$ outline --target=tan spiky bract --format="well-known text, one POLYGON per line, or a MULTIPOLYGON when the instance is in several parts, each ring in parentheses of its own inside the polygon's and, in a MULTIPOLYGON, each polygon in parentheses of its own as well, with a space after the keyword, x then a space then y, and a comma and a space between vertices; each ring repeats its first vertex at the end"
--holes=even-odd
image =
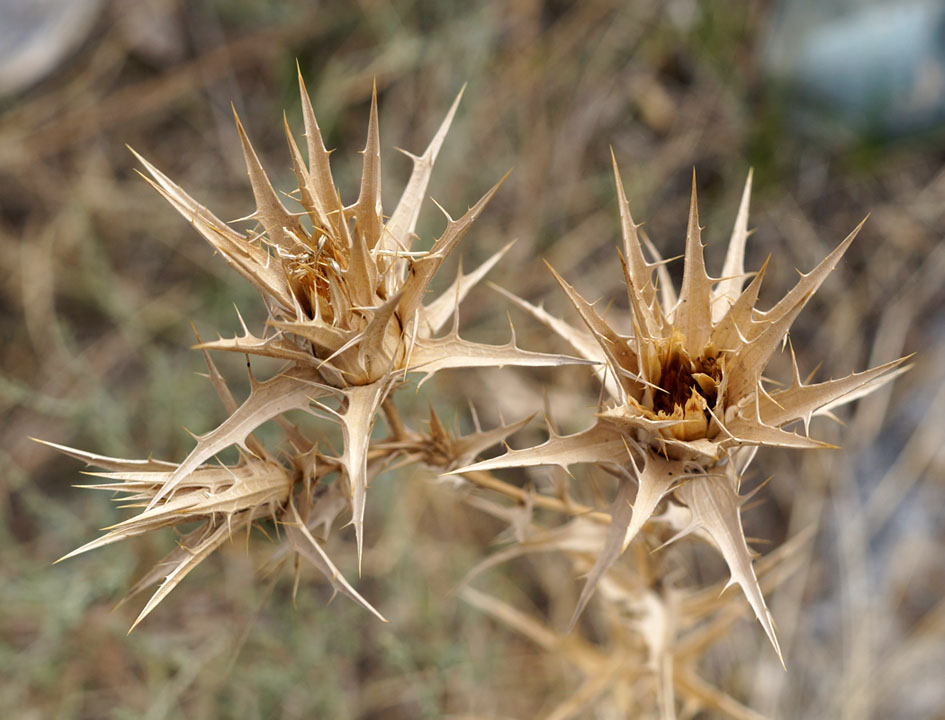
POLYGON ((460 591, 464 599, 575 666, 586 682, 547 717, 572 717, 607 696, 618 713, 674 719, 678 702, 738 719, 758 716, 699 676, 699 661, 739 614, 736 596, 717 587, 686 589, 668 580, 654 547, 691 534, 717 548, 780 659, 782 651, 763 595, 789 575, 800 537, 754 564, 740 518, 742 478, 758 447, 824 448, 808 434, 810 420, 869 392, 903 372, 902 359, 825 383, 804 383, 795 363, 790 383, 775 389, 762 376, 772 354, 784 347, 791 324, 851 245, 859 227, 768 311, 755 307, 767 263, 752 276, 745 271, 750 173, 721 272, 717 279, 706 272, 693 179, 682 284, 677 294, 662 259, 634 223, 614 159, 623 243, 620 259, 631 313, 622 325, 606 319, 564 279, 551 270, 584 324, 571 325, 507 291, 500 292, 569 343, 578 357, 524 351, 512 339, 496 346, 469 342, 458 335, 458 305, 509 248, 502 248, 472 273, 461 271, 441 296, 427 300, 430 282, 501 185, 501 180, 456 221, 447 214, 445 229, 426 251, 414 248, 414 233, 435 160, 460 101, 458 96, 424 153, 412 157, 413 171, 396 207, 387 215, 381 205, 381 156, 376 91, 372 99, 360 186, 355 201, 346 205, 334 183, 328 153, 300 74, 305 154, 284 122, 297 187, 286 204, 270 182, 238 118, 236 124, 255 201, 254 226, 244 233, 217 218, 143 157, 148 181, 262 297, 269 318, 263 329, 198 344, 228 418, 201 436, 181 463, 113 458, 46 443, 103 471, 89 487, 116 492, 135 514, 65 557, 157 530, 197 522, 175 549, 132 587, 127 598, 158 585, 132 627, 142 621, 193 569, 231 537, 271 521, 281 542, 276 557, 293 559, 297 576, 304 558, 333 586, 382 620, 383 616, 344 578, 322 547, 339 517, 351 520, 359 561, 363 552, 366 498, 370 481, 391 464, 421 463, 481 493, 467 493, 466 501, 509 524, 516 542, 480 563, 460 591), (431 408, 427 430, 416 432, 400 416, 394 394, 410 374, 471 367, 555 366, 588 364, 602 381, 603 395, 593 426, 570 436, 553 432, 545 443, 478 462, 480 454, 524 427, 532 417, 491 429, 460 436, 446 428, 431 408), (586 580, 573 613, 571 629, 597 589, 609 646, 598 646, 575 633, 568 637, 469 585, 478 574, 515 556, 550 551, 561 553, 586 580), (249 396, 239 404, 211 359, 209 350, 280 359, 283 368, 265 381, 252 376, 249 396), (590 463, 617 479, 610 509, 586 506, 572 496, 564 469, 590 463), (490 474, 494 469, 552 465, 555 491, 524 490, 490 474), (302 411, 339 426, 344 444, 339 454, 285 418, 289 411, 302 411), (272 419, 285 436, 284 448, 267 448, 253 433, 272 419), (535 517, 536 507, 570 518, 554 527, 535 517), (233 446, 239 459, 227 466, 214 458, 233 446), (382 413, 388 433, 374 438, 374 425, 382 413))

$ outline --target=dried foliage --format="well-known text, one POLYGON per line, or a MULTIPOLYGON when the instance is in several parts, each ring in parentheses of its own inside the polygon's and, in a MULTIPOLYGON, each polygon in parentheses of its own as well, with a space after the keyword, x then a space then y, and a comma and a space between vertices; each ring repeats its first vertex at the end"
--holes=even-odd
POLYGON ((687 2, 472 5, 415 6, 157 2, 107 3, 110 21, 65 70, 0 107, 0 264, 4 273, 0 556, 0 704, 28 717, 651 717, 655 718, 932 717, 945 705, 935 671, 944 657, 941 548, 942 229, 945 183, 938 140, 833 151, 793 137, 757 63, 769 14, 760 4, 740 13, 687 2), (88 464, 94 497, 74 492, 75 460, 88 464), (134 175, 123 141, 140 151, 146 184, 134 175), (755 165, 751 236, 748 220, 747 166, 755 165), (194 316, 200 353, 181 353, 194 316), (696 166, 705 232, 688 180, 696 166), (873 218, 837 246, 868 209, 873 218), (909 374, 900 356, 919 349, 909 374), (69 553, 96 526, 103 534, 69 553), (450 209, 445 221, 424 198, 450 209), (738 214, 730 240, 718 234, 738 214), (123 592, 129 606, 107 612, 123 592))
POLYGON ((682 288, 677 295, 658 255, 648 262, 614 161, 623 236, 622 263, 632 317, 624 334, 615 329, 555 271, 551 270, 584 322, 586 329, 571 327, 521 299, 517 302, 573 346, 579 354, 602 365, 605 394, 595 426, 576 435, 554 436, 536 448, 515 451, 453 472, 544 465, 567 467, 579 463, 612 463, 621 479, 614 505, 609 533, 583 588, 571 625, 585 607, 597 583, 650 520, 665 497, 671 496, 684 512, 671 514, 680 525, 671 541, 698 532, 721 552, 731 572, 730 584, 739 584, 776 652, 781 655, 772 620, 760 591, 738 510, 751 495, 739 495, 742 477, 759 446, 798 448, 825 447, 808 435, 810 419, 869 393, 898 375, 903 358, 848 377, 817 383, 803 383, 795 361, 790 386, 765 388, 763 373, 772 354, 786 341, 789 327, 856 237, 858 227, 812 271, 803 275, 785 297, 764 313, 755 307, 767 262, 745 288, 744 260, 751 175, 746 185, 720 278, 712 278, 706 272, 693 176, 682 288), (802 420, 805 435, 782 429, 802 420), (635 488, 631 512, 629 490, 635 488))
POLYGON ((405 431, 390 396, 412 371, 429 375, 446 368, 502 366, 552 366, 589 361, 520 350, 513 337, 504 345, 482 345, 459 337, 458 304, 507 249, 501 250, 474 272, 462 274, 438 298, 424 304, 431 280, 501 185, 501 181, 457 221, 447 216, 447 227, 429 251, 412 251, 414 232, 434 162, 459 102, 459 96, 423 156, 412 156, 415 168, 394 213, 387 219, 381 205, 380 144, 375 90, 373 97, 360 189, 356 202, 345 207, 331 177, 330 162, 300 72, 299 77, 309 162, 303 160, 286 121, 286 132, 299 187, 294 194, 303 211, 290 213, 269 181, 237 116, 236 120, 257 208, 252 217, 259 225, 244 235, 214 216, 153 165, 139 156, 159 193, 262 295, 269 317, 264 333, 254 336, 244 324, 243 336, 198 344, 207 358, 209 377, 230 415, 219 427, 198 437, 196 446, 180 464, 107 458, 68 448, 58 448, 110 473, 104 476, 117 482, 89 487, 124 493, 123 503, 145 510, 69 556, 164 527, 198 521, 204 522, 134 588, 133 593, 161 579, 160 585, 135 622, 135 626, 202 561, 236 532, 265 517, 287 527, 288 548, 317 567, 335 587, 384 620, 341 576, 309 530, 323 524, 327 534, 341 510, 335 489, 342 486, 361 557, 367 488, 372 477, 399 455, 404 442, 424 448, 423 458, 446 469, 468 460, 521 427, 514 425, 458 441, 448 438, 434 415, 427 438, 405 431), (206 351, 219 350, 280 359, 287 365, 268 381, 251 380, 250 396, 239 406, 206 351), (310 438, 284 416, 295 409, 335 421, 341 428, 345 444, 339 456, 319 451, 319 438, 310 438), (281 456, 268 450, 252 433, 271 419, 282 426, 289 449, 281 456), (376 416, 385 402, 392 434, 380 449, 371 450, 371 438, 376 416), (240 461, 233 467, 207 462, 232 445, 239 449, 240 461), (454 325, 444 334, 437 336, 451 317, 454 325))
MULTIPOLYGON (((807 434, 811 418, 864 395, 900 374, 903 359, 821 384, 802 382, 796 363, 790 386, 768 388, 762 374, 800 312, 852 243, 858 228, 767 312, 755 308, 766 263, 748 284, 744 263, 751 175, 746 186, 720 278, 706 272, 693 176, 682 285, 677 293, 653 244, 640 239, 614 159, 623 241, 621 259, 632 318, 622 333, 557 273, 550 270, 587 327, 577 328, 512 295, 507 295, 568 342, 583 359, 524 351, 512 339, 500 346, 462 340, 458 330, 459 305, 470 290, 509 248, 505 247, 470 274, 460 273, 437 299, 424 303, 432 279, 499 188, 501 181, 456 221, 447 214, 447 227, 427 252, 413 249, 414 233, 435 160, 459 104, 459 96, 415 167, 395 211, 387 218, 381 204, 381 158, 376 90, 372 102, 358 198, 346 207, 332 178, 329 155, 299 73, 308 162, 284 123, 298 188, 289 195, 302 209, 290 212, 270 182, 237 116, 236 123, 256 204, 255 226, 243 234, 216 217, 140 155, 154 188, 261 294, 269 318, 264 331, 201 343, 212 383, 230 416, 214 430, 196 437, 197 445, 183 461, 125 460, 46 443, 106 472, 92 473, 110 480, 86 487, 120 493, 123 507, 143 509, 65 558, 162 528, 201 523, 134 586, 127 597, 160 583, 132 626, 139 624, 189 573, 227 540, 267 519, 285 536, 279 555, 294 557, 297 584, 301 559, 316 567, 331 585, 380 619, 387 620, 342 575, 321 546, 340 514, 349 515, 361 561, 367 489, 374 476, 395 461, 418 462, 476 484, 484 470, 542 465, 596 464, 617 477, 616 494, 600 525, 579 515, 556 529, 536 526, 529 508, 510 517, 520 546, 500 559, 538 551, 562 551, 587 577, 569 626, 570 633, 598 585, 617 615, 605 633, 613 645, 602 651, 540 627, 500 601, 467 587, 463 594, 470 603, 516 627, 548 650, 559 645, 587 680, 547 717, 571 717, 608 695, 624 713, 637 706, 660 718, 676 717, 677 707, 709 707, 735 718, 754 717, 750 710, 696 674, 704 639, 721 631, 730 601, 704 606, 673 586, 656 556, 639 554, 637 571, 613 566, 638 536, 646 543, 671 530, 670 543, 693 533, 719 550, 741 590, 783 664, 783 658, 740 520, 742 478, 758 447, 823 448, 807 434), (597 366, 604 393, 595 426, 573 435, 554 435, 543 444, 475 463, 476 456, 524 427, 530 419, 456 439, 431 410, 428 433, 405 427, 392 393, 412 374, 467 367, 583 365, 597 366), (208 351, 226 351, 283 360, 282 370, 264 382, 251 375, 250 395, 238 405, 208 351), (340 425, 344 447, 338 455, 324 452, 325 440, 303 431, 286 416, 297 409, 340 425), (272 452, 253 433, 270 419, 281 425, 286 446, 272 452), (234 466, 213 461, 220 452, 235 445, 240 458, 234 466), (383 407, 389 436, 373 440, 374 421, 383 407), (783 428, 803 421, 804 435, 783 428)), ((502 518, 509 510, 482 500, 480 506, 502 518)))

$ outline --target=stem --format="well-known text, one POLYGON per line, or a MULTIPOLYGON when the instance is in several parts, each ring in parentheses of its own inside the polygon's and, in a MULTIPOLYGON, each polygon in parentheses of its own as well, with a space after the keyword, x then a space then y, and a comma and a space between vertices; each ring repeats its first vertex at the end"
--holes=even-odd
POLYGON ((382 403, 382 408, 386 420, 395 440, 402 441, 408 439, 407 430, 400 416, 399 411, 393 401, 392 397, 388 396, 382 403))
POLYGON ((532 493, 498 479, 484 471, 471 471, 461 475, 474 485, 500 493, 524 503, 529 501, 535 506, 574 516, 584 516, 602 524, 610 524, 612 518, 606 513, 594 510, 590 507, 579 503, 569 502, 542 494, 532 493))

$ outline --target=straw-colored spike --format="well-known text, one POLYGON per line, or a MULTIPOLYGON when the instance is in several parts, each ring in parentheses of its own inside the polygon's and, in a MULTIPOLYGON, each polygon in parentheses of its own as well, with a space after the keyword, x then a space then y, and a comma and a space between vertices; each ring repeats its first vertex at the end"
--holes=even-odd
POLYGON ((368 248, 373 249, 381 237, 382 221, 381 188, 381 165, 376 81, 372 90, 370 117, 367 140, 363 153, 363 165, 360 194, 354 208, 356 231, 363 239, 368 248))
POLYGON ((418 338, 411 352, 407 370, 411 372, 425 372, 427 378, 440 370, 454 368, 519 366, 520 367, 551 367, 567 365, 593 364, 592 362, 564 355, 549 354, 522 350, 516 344, 513 337, 504 345, 491 345, 472 342, 461 338, 453 332, 440 338, 418 338))
POLYGON ((363 528, 367 486, 367 450, 377 410, 390 390, 390 380, 381 380, 372 384, 350 387, 343 391, 346 406, 343 414, 339 416, 344 436, 344 449, 341 461, 346 470, 352 507, 352 520, 355 530, 359 568, 360 573, 363 550, 363 528))
POLYGON ((669 324, 662 311, 667 312, 677 306, 678 298, 666 265, 676 257, 664 260, 655 246, 644 233, 642 240, 644 245, 651 256, 656 267, 659 296, 659 303, 653 302, 652 306, 654 311, 659 313, 662 324, 663 336, 667 334, 669 324))
POLYGON ((837 407, 840 401, 850 402, 853 398, 848 397, 864 387, 869 391, 875 390, 877 381, 887 382, 903 371, 902 364, 908 360, 908 356, 859 373, 852 373, 845 377, 815 384, 805 385, 795 380, 791 387, 771 394, 769 398, 762 397, 760 411, 761 421, 767 425, 778 426, 800 419, 809 424, 810 417, 826 406, 837 407))
POLYGON ((252 189, 257 206, 256 214, 265 229, 269 242, 291 252, 299 248, 297 235, 287 231, 295 231, 300 235, 301 228, 297 218, 284 207, 264 170, 239 118, 234 108, 233 113, 243 152, 252 189))
POLYGON ((188 548, 188 552, 181 557, 180 561, 171 571, 154 594, 148 601, 129 629, 129 633, 135 629, 186 576, 223 543, 230 538, 234 530, 238 530, 242 525, 237 526, 229 525, 225 523, 214 526, 212 522, 207 524, 208 532, 194 547, 188 548))
POLYGON ((330 168, 330 153, 326 149, 300 69, 298 69, 298 78, 309 164, 309 179, 311 183, 310 192, 324 215, 328 217, 336 235, 344 221, 334 212, 337 194, 330 168))
POLYGON ((225 351, 246 355, 274 358, 294 363, 303 366, 318 367, 321 363, 309 353, 300 349, 297 343, 289 341, 279 334, 274 335, 267 338, 259 338, 251 334, 246 336, 229 338, 206 342, 193 346, 192 349, 225 351))
POLYGON ((446 228, 429 253, 412 263, 406 279, 402 285, 403 293, 398 311, 399 318, 410 318, 421 306, 430 283, 435 273, 456 247, 457 243, 462 239, 508 177, 508 172, 497 183, 484 194, 477 203, 473 206, 458 220, 449 219, 446 228))
POLYGON ((502 258, 516 241, 513 240, 500 249, 474 270, 467 274, 463 274, 461 265, 458 270, 457 275, 452 284, 447 288, 436 299, 421 308, 421 319, 431 335, 440 331, 457 306, 464 300, 467 295, 502 258))
MULTIPOLYGON (((377 299, 376 290, 378 283, 378 269, 376 259, 368 249, 374 244, 370 240, 370 233, 361 232, 356 228, 354 235, 350 236, 345 225, 343 230, 345 235, 349 238, 350 255, 349 266, 345 274, 346 285, 349 289, 353 304, 363 307, 373 305, 377 299)), ((378 205, 377 218, 380 219, 380 206, 378 205)), ((339 201, 338 212, 343 212, 339 201)))
POLYGON ((286 531, 292 549, 307 560, 322 573, 331 584, 335 591, 347 596, 353 600, 359 605, 370 612, 383 622, 388 622, 386 618, 356 591, 344 577, 325 552, 318 541, 313 537, 306 524, 299 515, 293 503, 290 507, 290 522, 285 523, 286 531))
POLYGON ((178 539, 176 547, 166 555, 141 577, 136 582, 114 606, 113 610, 117 609, 150 587, 162 581, 167 574, 167 569, 183 562, 191 555, 190 548, 196 546, 206 529, 205 523, 178 539))
MULTIPOLYGON (((166 501, 135 516, 106 529, 120 532, 151 524, 174 524, 182 515, 197 516, 219 514, 229 515, 239 512, 286 502, 291 486, 291 478, 284 467, 278 464, 262 461, 255 461, 229 470, 232 480, 227 487, 216 488, 214 492, 206 494, 207 483, 196 483, 196 491, 180 492, 166 501)), ((194 475, 202 474, 199 468, 194 475)), ((215 468, 206 468, 212 472, 215 468)))
POLYGON ((627 263, 633 287, 645 306, 649 307, 654 299, 655 291, 652 281, 652 266, 645 260, 637 228, 630 213, 629 205, 613 149, 611 147, 611 156, 615 185, 617 190, 619 214, 623 241, 623 254, 627 263))
POLYGON ((763 322, 773 322, 790 312, 799 303, 809 298, 820 286, 838 263, 864 226, 868 218, 867 215, 839 245, 812 270, 808 274, 803 274, 794 287, 769 311, 757 313, 763 322))
POLYGON ((283 118, 284 129, 292 160, 293 170, 297 180, 301 204, 309 214, 312 221, 316 228, 329 229, 331 226, 324 209, 313 193, 313 187, 309 170, 301 154, 288 122, 288 117, 284 113, 283 118))
POLYGON ((735 417, 725 422, 725 429, 739 444, 750 445, 762 445, 774 447, 801 449, 830 449, 836 446, 798 434, 762 424, 762 421, 755 417, 745 417, 737 413, 735 417))
POLYGON ((624 477, 620 483, 617 494, 610 512, 611 520, 603 547, 599 551, 594 565, 587 576, 569 623, 568 632, 571 632, 590 600, 599 581, 623 552, 624 547, 623 542, 633 515, 633 509, 630 503, 633 483, 624 477))
POLYGON ((778 318, 765 326, 758 336, 754 338, 729 357, 726 372, 727 383, 724 387, 724 400, 727 405, 733 406, 754 390, 772 354, 780 345, 797 316, 809 300, 811 294, 797 298, 794 307, 786 308, 778 318))
POLYGON ((491 287, 511 301, 570 344, 580 357, 599 365, 593 369, 595 374, 601 382, 610 397, 617 398, 621 396, 622 390, 618 385, 613 373, 608 371, 606 365, 608 359, 599 343, 591 333, 580 328, 576 328, 545 311, 541 306, 537 306, 498 286, 490 283, 491 287))
POLYGON ((430 143, 420 157, 407 153, 414 165, 412 173, 398 204, 386 225, 378 249, 394 252, 399 249, 410 250, 413 235, 435 162, 458 108, 465 89, 465 84, 458 94, 430 143))
POLYGON ((210 244, 217 251, 248 281, 264 295, 274 299, 284 307, 289 309, 293 304, 292 295, 283 273, 270 265, 271 258, 266 250, 250 243, 243 235, 239 234, 197 202, 153 165, 135 152, 131 151, 154 179, 143 176, 210 244))
POLYGON ((33 437, 29 439, 51 448, 84 462, 88 465, 115 471, 172 471, 177 467, 175 463, 156 460, 150 457, 146 459, 128 459, 118 458, 96 454, 33 437))
POLYGON ((679 299, 673 318, 673 327, 685 336, 687 348, 698 354, 708 340, 712 326, 710 306, 711 290, 713 281, 706 272, 698 213, 695 171, 693 170, 689 218, 687 230, 684 272, 679 299))
MULTIPOLYGON (((394 316, 401 295, 397 294, 385 302, 375 310, 367 327, 359 336, 358 351, 358 364, 364 371, 367 378, 374 379, 382 377, 391 371, 397 359, 391 349, 392 334, 399 336, 399 326, 391 326, 391 322, 398 323, 394 316)), ((400 337, 394 337, 392 342, 398 342, 400 337)))
POLYGON ((593 305, 589 303, 546 262, 547 266, 556 280, 564 291, 588 328, 595 336, 607 360, 610 371, 616 379, 616 383, 620 390, 617 399, 622 402, 626 400, 626 392, 620 380, 623 376, 622 370, 629 371, 637 366, 636 354, 631 348, 627 340, 616 333, 599 315, 593 305))
MULTIPOLYGON (((270 320, 268 324, 280 330, 306 339, 314 344, 320 353, 333 353, 351 339, 353 333, 316 320, 304 322, 286 322, 274 320, 270 320)), ((318 366, 322 365, 324 361, 316 357, 309 356, 309 360, 318 366)))
POLYGON ((747 176, 733 230, 727 250, 720 281, 713 292, 712 299, 712 322, 717 323, 726 312, 729 304, 734 303, 741 293, 745 278, 744 260, 746 243, 748 235, 748 221, 753 172, 750 168, 747 176))
POLYGON ((744 345, 746 337, 753 335, 756 324, 753 319, 754 309, 758 296, 770 259, 770 254, 749 285, 738 297, 712 329, 710 340, 715 347, 723 351, 736 352, 744 345))
POLYGON ((493 446, 503 442, 512 435, 526 427, 536 415, 532 414, 516 422, 502 425, 490 430, 477 432, 456 438, 452 442, 452 448, 453 452, 452 465, 457 466, 469 465, 480 453, 493 446))

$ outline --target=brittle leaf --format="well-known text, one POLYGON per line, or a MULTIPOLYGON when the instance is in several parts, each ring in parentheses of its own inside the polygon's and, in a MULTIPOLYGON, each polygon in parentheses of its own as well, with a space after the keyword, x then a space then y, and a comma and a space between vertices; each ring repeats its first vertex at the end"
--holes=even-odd
POLYGON ((572 435, 562 436, 554 435, 544 443, 535 447, 519 450, 510 450, 502 456, 486 460, 452 471, 447 474, 460 474, 467 472, 499 469, 504 468, 549 465, 556 465, 565 468, 573 464, 603 462, 623 463, 628 455, 625 441, 620 432, 605 424, 599 423, 592 428, 572 435))
POLYGON ((403 293, 398 311, 400 318, 411 318, 421 305, 433 276, 482 212, 508 177, 508 172, 473 206, 458 220, 449 219, 445 230, 428 253, 411 264, 407 277, 402 286, 403 293))
POLYGON ((167 568, 178 565, 191 555, 189 547, 197 542, 206 530, 207 524, 203 524, 178 540, 177 546, 160 560, 137 581, 115 605, 112 609, 117 609, 136 596, 151 586, 161 581, 167 574, 167 568))
POLYGON ((249 434, 266 421, 294 409, 307 409, 312 399, 334 393, 334 389, 317 382, 318 376, 309 368, 295 368, 263 383, 254 382, 250 395, 240 408, 215 429, 197 438, 197 445, 180 465, 148 505, 148 509, 154 507, 158 502, 172 493, 181 481, 209 458, 232 445, 242 445, 249 434))
POLYGON ((611 519, 603 547, 597 556, 595 562, 586 579, 568 626, 568 632, 571 632, 590 599, 600 579, 620 556, 622 552, 624 539, 633 514, 633 510, 630 501, 632 489, 632 484, 625 477, 621 482, 610 513, 611 519))
POLYGON ((699 352, 707 342, 712 327, 710 310, 713 280, 706 272, 698 214, 695 171, 693 172, 689 219, 687 231, 684 273, 678 302, 673 318, 673 326, 686 337, 686 344, 692 351, 699 352))
POLYGON ((809 298, 820 286, 837 264, 862 229, 868 218, 864 218, 856 228, 826 257, 812 270, 806 274, 801 274, 801 278, 791 290, 772 308, 768 311, 757 314, 767 322, 773 322, 781 318, 784 314, 792 313, 799 304, 803 306, 809 298))
POLYGON ((330 153, 326 150, 312 106, 310 97, 299 68, 298 77, 309 164, 309 178, 312 185, 311 193, 321 211, 332 224, 335 236, 339 235, 338 231, 345 219, 335 211, 337 194, 330 170, 330 153))
POLYGON ((883 384, 892 380, 907 369, 900 367, 910 357, 904 357, 859 373, 852 373, 845 377, 815 384, 805 385, 796 382, 791 388, 772 393, 768 396, 760 396, 760 415, 763 423, 773 426, 779 426, 797 419, 803 419, 806 425, 812 415, 828 412, 835 408, 864 396, 883 384))
POLYGON ((110 470, 123 472, 152 471, 161 472, 172 471, 177 467, 175 463, 157 460, 150 457, 146 459, 127 459, 111 457, 97 454, 36 438, 30 438, 34 441, 45 445, 84 462, 89 465, 110 470))
POLYGON ((224 523, 214 526, 211 522, 206 525, 207 531, 194 548, 185 548, 186 553, 166 577, 158 589, 148 601, 130 628, 129 633, 160 604, 163 599, 196 567, 231 536, 232 531, 240 529, 248 520, 242 519, 233 524, 224 523))
POLYGON ((289 251, 300 244, 290 231, 299 231, 301 227, 297 218, 283 206, 256 154, 234 107, 233 113, 243 152, 257 208, 254 214, 260 219, 270 242, 289 251))
POLYGON ((504 441, 510 436, 522 429, 534 418, 534 413, 516 422, 499 426, 490 430, 477 432, 472 434, 456 438, 452 443, 453 456, 453 464, 459 466, 466 465, 486 449, 504 441))
POLYGON ((144 177, 218 252, 248 281, 258 289, 264 296, 273 298, 287 309, 293 308, 293 297, 281 270, 277 270, 267 251, 250 243, 244 236, 235 231, 188 195, 184 190, 132 149, 131 151, 155 180, 144 177))
MULTIPOLYGON (((228 468, 216 468, 212 466, 196 469, 189 479, 196 489, 176 494, 165 502, 148 509, 138 515, 123 521, 107 529, 119 531, 147 524, 174 524, 186 517, 220 514, 231 516, 245 510, 255 515, 262 508, 265 515, 273 506, 281 505, 287 500, 292 484, 292 477, 285 467, 276 463, 250 460, 239 466, 228 468), (229 482, 229 486, 213 492, 207 491, 213 484, 201 481, 200 475, 220 473, 222 470, 224 482, 229 482)), ((121 474, 111 476, 121 478, 121 474)))
POLYGON ((409 372, 425 372, 428 377, 443 369, 466 367, 501 367, 505 366, 550 367, 569 365, 590 365, 590 361, 563 355, 549 354, 522 350, 515 343, 514 336, 504 345, 489 345, 467 341, 454 333, 440 338, 417 339, 410 356, 409 372))
POLYGON ((628 265, 628 272, 634 288, 647 308, 652 306, 655 295, 655 289, 652 282, 652 265, 645 260, 637 228, 630 214, 629 205, 612 147, 611 149, 612 166, 618 198, 618 204, 623 242, 623 254, 628 265))
POLYGON ((727 476, 697 475, 679 486, 675 494, 686 504, 692 514, 693 529, 700 528, 708 534, 728 565, 731 576, 729 584, 737 583, 741 588, 783 665, 783 659, 776 635, 771 615, 766 605, 754 570, 741 522, 739 508, 741 500, 734 489, 738 479, 732 476, 734 471, 729 467, 727 476))
MULTIPOLYGON (((278 334, 263 338, 257 337, 248 331, 242 336, 235 336, 231 338, 220 338, 214 341, 203 342, 193 345, 191 349, 214 350, 281 359, 291 361, 301 365, 308 365, 317 366, 321 362, 309 352, 305 352, 296 344, 288 341, 278 334)), ((307 329, 310 325, 301 323, 280 323, 272 320, 272 325, 311 340, 304 332, 297 331, 297 327, 307 329)))
POLYGON ((293 549, 310 562, 327 578, 335 591, 346 595, 378 618, 383 622, 388 622, 386 618, 356 591, 348 582, 333 563, 317 541, 311 534, 299 515, 294 504, 290 504, 292 523, 285 523, 287 535, 293 549))
POLYGON ((537 306, 496 285, 492 284, 493 289, 524 310, 571 345, 580 356, 587 360, 601 364, 593 370, 599 380, 605 387, 611 398, 619 399, 621 391, 612 372, 608 372, 608 359, 599 342, 592 333, 576 328, 545 311, 542 306, 537 306))

